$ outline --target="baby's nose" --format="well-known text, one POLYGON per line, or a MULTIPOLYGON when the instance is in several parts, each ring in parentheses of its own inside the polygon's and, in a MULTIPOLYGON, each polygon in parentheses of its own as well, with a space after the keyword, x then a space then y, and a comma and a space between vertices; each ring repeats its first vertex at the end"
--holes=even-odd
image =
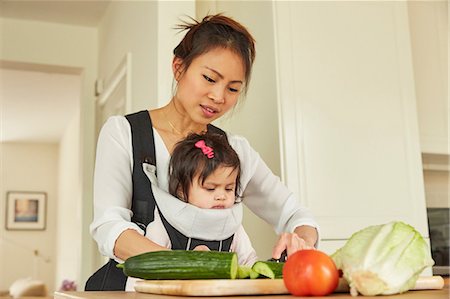
POLYGON ((225 195, 222 193, 218 194, 216 194, 215 199, 216 200, 224 200, 225 199, 225 195))

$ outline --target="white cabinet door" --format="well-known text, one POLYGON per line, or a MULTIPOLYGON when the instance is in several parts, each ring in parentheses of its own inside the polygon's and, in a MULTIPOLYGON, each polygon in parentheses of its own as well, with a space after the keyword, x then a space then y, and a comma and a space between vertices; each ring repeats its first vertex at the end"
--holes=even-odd
POLYGON ((397 220, 404 221, 414 226, 427 238, 428 234, 421 163, 407 11, 406 2, 383 1, 307 2, 284 1, 274 3, 277 66, 282 143, 283 169, 284 180, 306 206, 311 208, 321 226, 321 243, 325 251, 330 251, 349 238, 352 233, 367 226, 397 220))
POLYGON ((416 88, 419 123, 420 137, 422 152, 436 154, 450 154, 449 141, 449 118, 448 85, 448 44, 449 40, 448 25, 448 1, 409 1, 408 6, 411 34, 412 53, 416 88))

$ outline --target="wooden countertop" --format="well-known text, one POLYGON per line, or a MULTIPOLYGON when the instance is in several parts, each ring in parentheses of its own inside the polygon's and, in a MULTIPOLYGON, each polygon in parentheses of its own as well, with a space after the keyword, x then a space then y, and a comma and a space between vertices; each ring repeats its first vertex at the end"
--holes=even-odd
MULTIPOLYGON (((226 297, 188 297, 164 295, 149 294, 134 292, 128 292, 119 291, 115 292, 54 292, 54 299, 165 299, 178 298, 191 299, 198 298, 202 299, 211 298, 224 298, 226 297)), ((431 290, 409 291, 405 293, 389 296, 380 296, 372 297, 358 296, 362 299, 369 298, 386 299, 390 298, 395 299, 449 299, 450 295, 449 291, 450 279, 449 277, 444 277, 444 288, 439 290, 431 290)), ((250 299, 274 298, 279 299, 308 298, 321 299, 338 297, 338 298, 356 299, 348 293, 335 293, 325 297, 296 297, 289 295, 271 295, 263 296, 265 295, 253 296, 230 296, 225 298, 233 299, 250 299)))
MULTIPOLYGON (((119 292, 55 292, 54 299, 161 299, 182 298, 187 299, 192 298, 226 298, 223 297, 187 297, 164 295, 147 294, 143 293, 117 291, 119 292)), ((411 291, 401 294, 390 296, 362 297, 359 298, 369 298, 386 299, 390 298, 395 299, 449 299, 449 290, 448 285, 444 289, 438 290, 433 290, 411 291)), ((288 295, 280 295, 278 296, 274 295, 244 296, 232 296, 227 298, 238 299, 250 299, 274 298, 278 299, 309 298, 319 299, 332 298, 336 297, 341 299, 346 298, 351 299, 349 298, 356 299, 347 293, 336 293, 325 297, 295 297, 288 295)))

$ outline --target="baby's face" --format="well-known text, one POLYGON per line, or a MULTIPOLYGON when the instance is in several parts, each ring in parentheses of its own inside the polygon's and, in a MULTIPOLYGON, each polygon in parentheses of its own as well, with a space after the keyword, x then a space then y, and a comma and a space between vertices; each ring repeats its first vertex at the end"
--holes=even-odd
POLYGON ((188 195, 189 203, 200 208, 211 209, 223 209, 232 207, 235 202, 235 198, 236 180, 238 171, 230 167, 219 167, 209 176, 205 180, 202 185, 198 176, 194 177, 193 182, 188 195))

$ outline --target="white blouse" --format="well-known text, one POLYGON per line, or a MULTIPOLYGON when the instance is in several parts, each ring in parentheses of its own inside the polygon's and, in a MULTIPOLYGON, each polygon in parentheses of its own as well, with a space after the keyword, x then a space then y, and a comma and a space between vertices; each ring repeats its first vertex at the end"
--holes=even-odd
MULTIPOLYGON (((124 116, 113 116, 108 119, 101 130, 98 141, 94 175, 94 219, 90 226, 90 232, 97 244, 101 254, 120 261, 113 253, 115 243, 120 234, 127 229, 133 229, 143 235, 144 231, 131 221, 131 217, 133 156, 130 124, 124 116)), ((227 133, 229 142, 239 156, 241 163, 241 173, 242 201, 254 213, 272 225, 277 233, 286 232, 293 232, 296 227, 306 225, 314 227, 318 230, 318 226, 309 210, 301 205, 293 195, 270 170, 258 154, 249 144, 247 140, 243 137, 227 133)), ((170 154, 156 129, 153 129, 154 135, 159 188, 168 191, 168 169, 170 154)))

